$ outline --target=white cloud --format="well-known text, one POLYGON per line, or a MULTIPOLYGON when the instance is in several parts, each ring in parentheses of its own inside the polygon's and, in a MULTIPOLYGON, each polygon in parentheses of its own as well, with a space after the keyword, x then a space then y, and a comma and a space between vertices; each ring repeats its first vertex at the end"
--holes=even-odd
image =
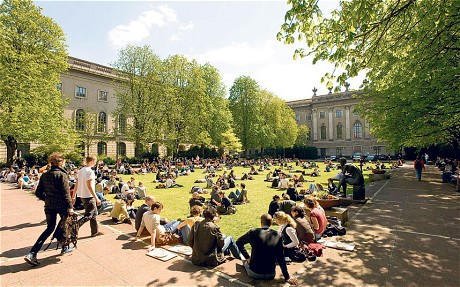
POLYGON ((192 30, 194 27, 193 23, 191 20, 187 25, 183 25, 179 26, 179 30, 192 30))
POLYGON ((172 42, 174 42, 180 40, 180 35, 174 34, 170 36, 168 40, 172 42))
POLYGON ((254 64, 260 64, 265 62, 271 58, 275 53, 275 49, 271 43, 268 42, 261 46, 251 46, 247 43, 235 43, 229 46, 224 47, 211 50, 202 54, 196 55, 192 57, 200 62, 209 62, 213 64, 217 64, 218 63, 235 65, 240 66, 244 66, 254 64))
POLYGON ((132 43, 138 43, 147 38, 150 34, 150 29, 154 26, 161 27, 168 23, 177 21, 177 15, 175 11, 167 6, 164 5, 145 11, 134 20, 126 25, 118 25, 108 32, 108 38, 112 46, 116 48, 119 48, 132 43))

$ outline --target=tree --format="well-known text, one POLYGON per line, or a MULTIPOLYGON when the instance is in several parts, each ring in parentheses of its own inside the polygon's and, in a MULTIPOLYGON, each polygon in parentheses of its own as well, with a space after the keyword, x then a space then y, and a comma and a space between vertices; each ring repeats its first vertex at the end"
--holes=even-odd
POLYGON ((386 141, 390 148, 397 149, 402 146, 422 147, 438 143, 450 143, 457 151, 460 139, 460 101, 458 101, 460 77, 460 2, 456 0, 441 0, 434 5, 433 1, 423 0, 360 1, 361 0, 340 1, 341 8, 332 12, 330 18, 324 18, 317 0, 291 0, 291 8, 286 14, 278 39, 290 44, 295 42, 295 37, 306 43, 309 49, 300 48, 296 50, 294 57, 313 55, 313 63, 322 60, 333 62, 336 68, 344 70, 338 75, 326 74, 324 79, 335 79, 342 84, 350 77, 356 76, 360 70, 366 71, 367 80, 364 84, 364 93, 356 96, 364 100, 358 109, 371 122, 371 130, 378 138, 386 141))
POLYGON ((296 140, 295 145, 299 147, 305 147, 308 145, 309 141, 309 133, 310 131, 307 125, 299 125, 298 128, 298 135, 296 140))
POLYGON ((231 128, 233 120, 228 101, 226 98, 226 88, 217 69, 208 63, 202 66, 203 76, 205 83, 206 105, 206 109, 208 114, 207 121, 204 126, 204 130, 208 131, 211 140, 210 144, 221 147, 223 138, 223 134, 227 132, 231 128))
POLYGON ((230 129, 222 134, 222 139, 220 147, 226 152, 230 154, 235 153, 240 153, 242 150, 242 145, 238 137, 234 133, 232 128, 230 128, 230 129))
POLYGON ((163 131, 166 138, 173 151, 173 156, 177 155, 179 151, 179 145, 182 143, 192 143, 202 145, 210 144, 211 140, 208 132, 203 128, 208 119, 205 103, 206 103, 205 84, 202 67, 194 60, 189 62, 185 57, 178 55, 174 55, 164 60, 164 71, 161 82, 165 84, 165 92, 166 96, 165 105, 167 109, 166 127, 163 131))
POLYGON ((61 28, 49 18, 41 14, 41 9, 37 7, 29 0, 5 0, 0 6, 0 103, 0 136, 7 148, 7 163, 11 165, 18 143, 24 142, 57 142, 63 139, 61 135, 65 132, 63 109, 67 104, 57 87, 60 82, 60 75, 68 68, 66 48, 64 34, 61 28))
POLYGON ((262 102, 260 98, 259 87, 258 83, 247 75, 236 78, 230 90, 229 100, 230 104, 230 109, 233 116, 235 133, 240 139, 244 150, 248 153, 248 149, 260 147, 259 135, 260 129, 263 125, 260 116, 260 110, 262 102))
POLYGON ((128 46, 119 52, 118 60, 111 65, 118 70, 120 79, 114 82, 116 89, 116 94, 118 105, 115 115, 118 116, 122 115, 132 120, 132 125, 129 125, 126 132, 127 137, 135 143, 135 156, 138 157, 142 154, 144 146, 148 143, 158 141, 161 133, 161 129, 166 113, 164 86, 161 82, 160 76, 163 70, 161 59, 153 52, 149 46, 137 47, 139 46, 128 46))

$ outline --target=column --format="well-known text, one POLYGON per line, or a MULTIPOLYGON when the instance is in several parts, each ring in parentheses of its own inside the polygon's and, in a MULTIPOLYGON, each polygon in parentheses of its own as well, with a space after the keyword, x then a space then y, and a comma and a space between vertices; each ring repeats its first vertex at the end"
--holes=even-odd
POLYGON ((345 106, 345 130, 346 140, 351 140, 350 122, 350 106, 345 106))
POLYGON ((333 108, 330 108, 329 111, 329 141, 333 141, 334 139, 334 133, 333 116, 333 108))
POLYGON ((313 140, 316 141, 318 140, 318 136, 317 131, 318 131, 317 124, 317 109, 315 108, 316 109, 312 109, 312 122, 313 136, 313 140))

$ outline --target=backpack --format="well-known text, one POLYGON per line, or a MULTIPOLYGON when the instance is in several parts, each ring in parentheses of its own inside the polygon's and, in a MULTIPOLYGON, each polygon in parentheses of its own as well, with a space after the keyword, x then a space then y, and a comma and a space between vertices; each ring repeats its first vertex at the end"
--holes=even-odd
POLYGON ((48 249, 54 239, 57 239, 57 245, 56 249, 63 246, 70 246, 71 242, 76 249, 78 237, 79 224, 78 221, 78 215, 74 213, 74 214, 70 215, 64 220, 61 218, 53 235, 51 241, 45 249, 46 250, 48 249))

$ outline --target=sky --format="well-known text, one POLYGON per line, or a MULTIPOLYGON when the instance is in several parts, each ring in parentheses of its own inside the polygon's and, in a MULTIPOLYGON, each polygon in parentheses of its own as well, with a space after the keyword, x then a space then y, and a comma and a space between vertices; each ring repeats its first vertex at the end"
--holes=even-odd
MULTIPOLYGON (((249 76, 258 82, 261 88, 268 90, 284 100, 297 100, 311 98, 313 94, 312 89, 316 87, 319 95, 328 93, 325 83, 319 81, 326 72, 333 72, 333 64, 322 62, 313 66, 311 58, 293 59, 294 49, 306 46, 298 42, 292 45, 287 45, 276 40, 276 35, 279 31, 289 7, 286 1, 35 1, 36 5, 42 8, 42 13, 51 18, 60 25, 66 35, 67 43, 70 56, 109 66, 117 60, 119 51, 128 44, 143 46, 148 44, 161 59, 178 54, 197 60, 201 64, 209 63, 218 69, 228 90, 236 79, 240 76, 249 76)), ((334 0, 321 0, 323 12, 327 13, 338 7, 338 1, 334 0)), ((363 78, 350 79, 350 89, 358 89, 363 78)))

